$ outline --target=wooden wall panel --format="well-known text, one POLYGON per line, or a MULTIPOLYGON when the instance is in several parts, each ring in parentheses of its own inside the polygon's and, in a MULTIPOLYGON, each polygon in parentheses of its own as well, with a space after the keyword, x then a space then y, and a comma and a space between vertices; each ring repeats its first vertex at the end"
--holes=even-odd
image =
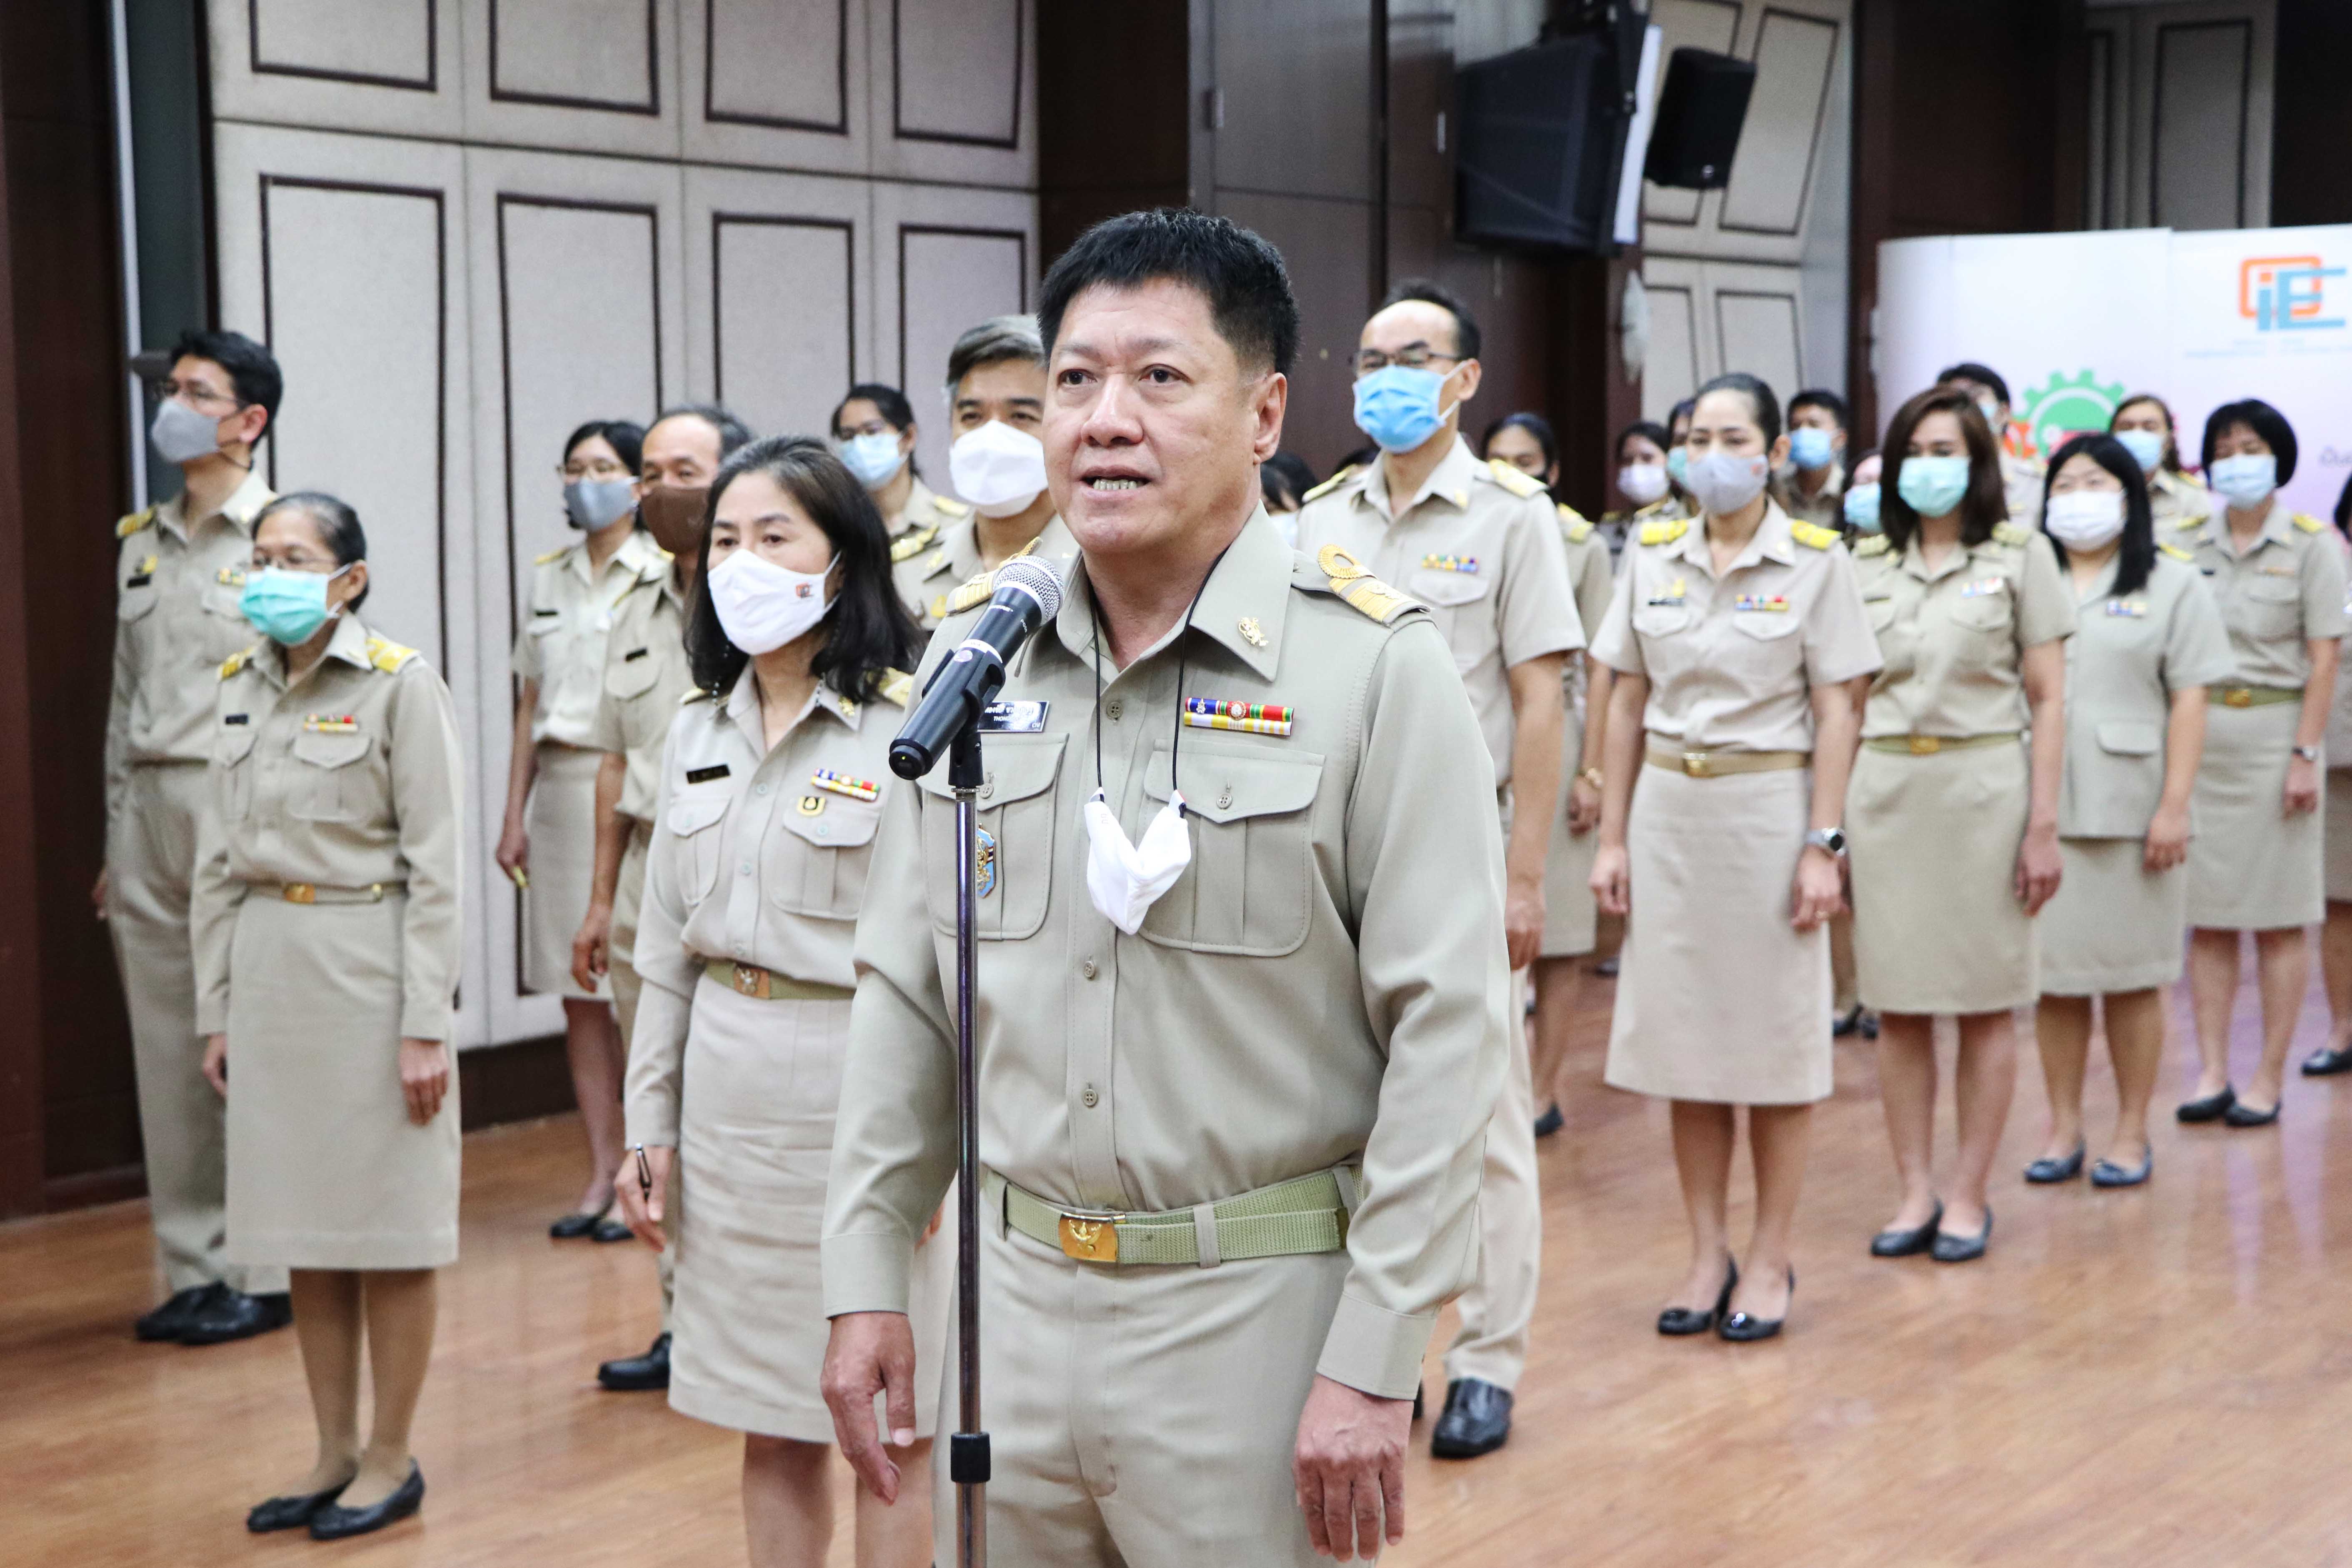
POLYGON ((221 119, 375 131, 406 135, 455 136, 464 121, 459 63, 460 0, 212 0, 206 6, 213 113, 221 119))
POLYGON ((871 173, 894 178, 1032 188, 1036 181, 1036 74, 1034 64, 1035 0, 866 0, 871 173))
POLYGON ((346 84, 407 89, 430 93, 438 87, 437 0, 407 0, 397 5, 380 0, 247 0, 247 67, 255 74, 304 77, 346 84))
POLYGON ((944 492, 952 490, 946 483, 949 435, 942 389, 949 353, 955 341, 969 328, 988 317, 1028 309, 1033 300, 1028 282, 1032 268, 1029 237, 1018 230, 902 223, 895 230, 898 279, 897 381, 908 393, 923 426, 917 457, 944 492))
POLYGON ((678 0, 467 0, 463 11, 465 100, 463 135, 470 141, 675 159, 681 152, 678 0))
POLYGON ((711 321, 715 352, 712 393, 762 432, 826 436, 831 410, 844 389, 859 379, 852 327, 856 316, 856 230, 842 219, 713 214, 711 321))
POLYGON ((686 158, 758 167, 866 173, 869 166, 870 100, 869 7, 877 0, 677 0, 682 90, 682 143, 686 158))

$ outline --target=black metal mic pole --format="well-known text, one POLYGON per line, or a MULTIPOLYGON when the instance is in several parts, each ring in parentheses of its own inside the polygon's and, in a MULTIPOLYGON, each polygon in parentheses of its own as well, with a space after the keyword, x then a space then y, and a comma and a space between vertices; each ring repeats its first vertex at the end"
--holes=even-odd
POLYGON ((949 781, 955 797, 957 942, 957 1095, 959 1131, 958 1211, 959 1427, 950 1439, 950 1469, 957 1495, 958 1568, 986 1568, 985 1488, 991 1474, 990 1438, 982 1426, 979 1268, 980 1177, 977 1150, 975 1005, 977 859, 977 793, 984 778, 976 712, 957 731, 950 750, 949 781))

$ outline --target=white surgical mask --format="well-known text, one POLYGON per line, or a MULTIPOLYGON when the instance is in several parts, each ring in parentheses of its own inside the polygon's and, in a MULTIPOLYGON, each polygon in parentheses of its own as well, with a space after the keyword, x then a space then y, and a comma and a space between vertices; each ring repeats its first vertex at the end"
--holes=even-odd
POLYGON ((1625 497, 1638 506, 1652 504, 1664 496, 1669 487, 1668 473, 1664 464, 1636 464, 1621 468, 1617 477, 1618 488, 1625 497))
POLYGON ((818 624, 829 611, 831 602, 825 592, 825 573, 802 574, 779 566, 746 547, 738 549, 709 572, 709 584, 721 629, 736 647, 755 657, 783 647, 818 624))
POLYGON ((1038 438, 992 420, 956 438, 950 450, 950 477, 956 492, 987 518, 1011 517, 1027 509, 1047 487, 1044 447, 1038 438))
POLYGON ((2054 540, 2071 549, 2096 551, 2118 538, 2126 523, 2126 498, 2120 490, 2085 489, 2050 496, 2045 511, 2045 529, 2054 540))
POLYGON ((219 450, 218 422, 173 397, 162 402, 151 425, 150 440, 157 453, 173 464, 184 464, 215 455, 219 450))
POLYGON ((1153 817, 1139 844, 1131 844, 1099 788, 1085 803, 1083 813, 1089 841, 1086 878, 1090 900, 1097 910, 1127 935, 1136 934, 1152 904, 1177 881, 1192 859, 1192 846, 1181 791, 1171 790, 1171 800, 1153 817))
POLYGON ((1738 455, 1712 448, 1706 454, 1690 458, 1685 483, 1708 514, 1718 516, 1739 510, 1762 493, 1768 476, 1768 461, 1762 455, 1738 455))
POLYGON ((885 430, 859 435, 837 444, 837 453, 864 488, 872 492, 885 487, 898 472, 907 458, 900 447, 901 436, 896 431, 885 430))
POLYGON ((2276 458, 2270 453, 2234 456, 2215 460, 2207 469, 2208 483, 2213 489, 2242 509, 2252 509, 2271 495, 2276 488, 2276 458))

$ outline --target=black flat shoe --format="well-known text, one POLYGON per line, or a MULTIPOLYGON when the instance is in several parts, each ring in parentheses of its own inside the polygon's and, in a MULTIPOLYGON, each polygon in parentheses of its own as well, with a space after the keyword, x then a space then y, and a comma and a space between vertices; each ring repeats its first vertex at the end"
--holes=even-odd
POLYGON ((615 1219, 606 1218, 599 1221, 592 1232, 590 1239, 598 1244, 609 1244, 630 1240, 635 1234, 625 1222, 615 1219))
POLYGON ((1958 1237, 1945 1233, 1938 1234, 1931 1248, 1931 1256, 1937 1263, 1962 1263, 1981 1258, 1985 1254, 1993 1225, 1993 1213, 1988 1206, 1984 1226, 1975 1237, 1958 1237))
MULTIPOLYGON (((1730 1342, 1752 1342, 1780 1335, 1786 1321, 1785 1308, 1782 1319, 1762 1320, 1746 1312, 1734 1312, 1724 1318, 1717 1331, 1719 1338, 1730 1342)), ((1792 1267, 1788 1272, 1790 1303, 1792 1307, 1795 1279, 1792 1267)))
POLYGON ((166 1342, 178 1341, 200 1311, 230 1289, 218 1281, 175 1292, 156 1308, 134 1321, 135 1339, 147 1342, 166 1342))
POLYGON ((2302 1075, 2308 1077, 2334 1076, 2352 1069, 2352 1044, 2341 1048, 2320 1048, 2311 1053, 2301 1065, 2302 1075))
POLYGON ((1558 1103, 1554 1102, 1533 1123, 1534 1137, 1544 1138, 1558 1133, 1564 1127, 1564 1115, 1558 1103))
POLYGON ((194 1347, 210 1346, 249 1338, 287 1327, 293 1320, 289 1292, 248 1295, 224 1289, 224 1293, 199 1311, 180 1336, 180 1344, 194 1347))
POLYGON ((1717 1324, 1727 1310, 1728 1301, 1738 1281, 1736 1260, 1727 1257, 1727 1277, 1712 1310, 1701 1311, 1677 1307, 1662 1310, 1657 1320, 1657 1332, 1666 1336, 1688 1336, 1703 1334, 1717 1324))
POLYGON ((2208 1123, 2221 1119, 2237 1101, 2233 1087, 2226 1085, 2222 1089, 2212 1095, 2183 1102, 2176 1108, 2176 1118, 2179 1122, 2191 1124, 2208 1123))
POLYGON ((2222 1119, 2228 1127, 2242 1129, 2266 1126, 2277 1122, 2282 1104, 2275 1103, 2266 1110, 2255 1111, 2242 1101, 2231 1105, 2223 1112, 2222 1119))
POLYGON ((1417 1425, 1424 1418, 1425 1412, 1423 1389, 1417 1384, 1414 1396, 1411 1419, 1412 1423, 1417 1425))
POLYGON ((597 1380, 604 1389, 618 1392, 656 1391, 669 1387, 671 1334, 666 1331, 657 1336, 643 1355, 610 1360, 598 1365, 597 1380))
POLYGON ((1929 1251, 1935 1244, 1944 1210, 1940 1202, 1928 1221, 1915 1229, 1890 1228, 1882 1231, 1874 1237, 1870 1245, 1871 1255, 1884 1259, 1914 1256, 1929 1251))
POLYGON ((1433 1430, 1430 1452, 1437 1458, 1468 1458, 1482 1456, 1502 1447, 1509 1436, 1513 1396, 1510 1392, 1479 1379, 1465 1378, 1450 1383, 1445 1405, 1433 1430))
POLYGON ((249 1510, 246 1522, 248 1531, 265 1533, 303 1527, 323 1508, 340 1495, 350 1485, 347 1481, 331 1489, 310 1494, 284 1495, 267 1500, 249 1510))
POLYGON ((2153 1151, 2151 1145, 2146 1152, 2144 1159, 2136 1169, 2124 1167, 2104 1158, 2095 1163, 2091 1174, 2092 1185, 2103 1188, 2117 1188, 2137 1186, 2145 1184, 2152 1173, 2153 1151))
POLYGON ((371 1532, 417 1513, 426 1489, 420 1467, 413 1459, 408 1477, 395 1491, 377 1503, 362 1508, 346 1508, 333 1502, 321 1507, 310 1520, 310 1532, 314 1540, 333 1540, 371 1532))
POLYGON ((604 1207, 592 1213, 577 1212, 565 1215, 551 1224, 548 1234, 552 1239, 568 1240, 592 1237, 613 1206, 609 1201, 604 1207))
POLYGON ((2029 1184, 2048 1184, 2069 1181, 2081 1174, 2084 1163, 2085 1146, 2079 1142, 2070 1156, 2063 1160, 2045 1157, 2034 1159, 2024 1170, 2024 1178, 2029 1184))
POLYGON ((1860 1031, 1864 1016, 1864 1008, 1858 1002, 1847 1013, 1832 1017, 1832 1037, 1843 1038, 1855 1035, 1860 1031))
POLYGON ((1620 973, 1620 961, 1615 955, 1602 960, 1593 965, 1591 971, 1594 975, 1606 978, 1616 978, 1620 973))

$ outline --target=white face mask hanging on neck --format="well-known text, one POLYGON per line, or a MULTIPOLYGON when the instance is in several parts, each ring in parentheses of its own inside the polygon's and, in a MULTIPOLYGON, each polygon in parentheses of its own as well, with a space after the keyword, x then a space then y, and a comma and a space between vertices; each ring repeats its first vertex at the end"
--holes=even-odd
POLYGON ((1087 801, 1082 813, 1090 841, 1086 874, 1089 897, 1097 910, 1127 935, 1135 935, 1152 905, 1177 881, 1192 860, 1192 847, 1181 791, 1171 790, 1171 799, 1149 824, 1139 844, 1131 844, 1099 788, 1087 801))

